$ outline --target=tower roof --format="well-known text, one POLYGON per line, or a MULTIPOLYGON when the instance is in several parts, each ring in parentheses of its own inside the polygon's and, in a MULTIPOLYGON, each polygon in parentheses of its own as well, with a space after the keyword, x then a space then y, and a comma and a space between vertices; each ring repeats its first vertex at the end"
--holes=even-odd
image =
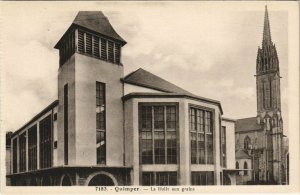
MULTIPOLYGON (((118 41, 122 43, 122 45, 126 45, 126 42, 114 29, 107 18, 103 13, 102 11, 79 11, 77 15, 69 28, 64 35, 71 29, 77 26, 81 27, 86 29, 113 39, 118 41)), ((64 36, 62 36, 62 37, 55 46, 55 48, 58 48, 61 40, 62 40, 64 36)))
POLYGON ((265 11, 264 22, 263 37, 263 43, 261 44, 271 45, 272 43, 271 37, 270 26, 268 13, 267 6, 265 6, 265 11))

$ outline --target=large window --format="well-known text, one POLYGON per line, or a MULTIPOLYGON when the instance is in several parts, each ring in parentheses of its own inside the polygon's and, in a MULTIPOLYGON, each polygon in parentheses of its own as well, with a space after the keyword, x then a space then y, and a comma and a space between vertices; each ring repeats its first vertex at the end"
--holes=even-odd
POLYGON ((47 168, 52 166, 52 130, 51 119, 51 115, 49 115, 39 123, 40 142, 40 168, 47 168))
POLYGON ((64 87, 64 164, 67 165, 68 165, 68 84, 65 84, 64 87))
POLYGON ((194 164, 213 164, 214 160, 213 155, 213 127, 212 112, 204 109, 194 108, 195 107, 190 107, 190 117, 189 115, 190 123, 190 133, 191 155, 191 163, 194 164))
POLYGON ((142 185, 145 186, 173 186, 177 185, 177 172, 143 172, 142 175, 142 185))
POLYGON ((17 167, 18 161, 17 163, 18 159, 18 142, 17 144, 18 139, 16 137, 13 141, 13 173, 16 173, 17 171, 17 167))
POLYGON ((223 126, 221 128, 221 146, 222 162, 222 166, 225 167, 226 167, 226 128, 227 127, 223 126))
POLYGON ((141 164, 177 164, 177 111, 176 105, 148 105, 144 104, 139 107, 140 138, 141 158, 141 164))
POLYGON ((192 185, 214 185, 214 172, 192 172, 191 175, 191 181, 192 185))
POLYGON ((105 85, 104 83, 96 82, 96 134, 97 154, 97 164, 105 164, 106 162, 106 111, 105 113, 106 106, 105 89, 105 85))
POLYGON ((28 132, 28 168, 31 172, 31 170, 36 170, 37 168, 37 125, 35 125, 29 129, 28 132))
POLYGON ((19 152, 20 156, 19 167, 20 172, 22 172, 26 171, 26 132, 22 133, 19 137, 19 152))

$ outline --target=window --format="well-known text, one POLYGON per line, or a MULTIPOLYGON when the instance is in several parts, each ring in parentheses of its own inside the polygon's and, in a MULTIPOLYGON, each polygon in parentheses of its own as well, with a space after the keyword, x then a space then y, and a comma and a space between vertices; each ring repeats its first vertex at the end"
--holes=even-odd
POLYGON ((57 119, 57 113, 54 113, 53 120, 56 121, 57 119))
POLYGON ((78 49, 79 53, 84 53, 85 51, 84 47, 85 43, 84 38, 84 32, 79 30, 78 33, 78 49))
POLYGON ((244 175, 248 175, 248 171, 247 168, 248 170, 248 165, 246 161, 244 163, 244 167, 245 171, 244 169, 244 175))
POLYGON ((64 87, 64 161, 65 165, 68 165, 68 84, 65 84, 64 87))
POLYGON ((94 36, 93 39, 93 57, 94 55, 97 59, 98 58, 100 57, 99 44, 99 37, 94 36))
POLYGON ((92 35, 87 33, 86 34, 86 53, 90 55, 92 55, 92 35))
POLYGON ((146 105, 144 104, 140 106, 139 114, 140 130, 140 140, 141 156, 141 160, 142 164, 177 164, 177 133, 176 129, 177 123, 177 110, 175 105, 146 105))
POLYGON ((236 169, 239 169, 239 164, 240 163, 236 162, 236 169))
POLYGON ((105 164, 106 162, 106 115, 105 111, 106 107, 105 89, 105 85, 104 83, 96 82, 96 134, 97 154, 97 164, 105 164))
POLYGON ((114 63, 114 43, 110 41, 108 41, 108 61, 112 63, 114 63))
POLYGON ((250 148, 250 143, 251 141, 249 137, 247 135, 244 140, 244 148, 245 150, 249 150, 250 148))
POLYGON ((190 121, 190 133, 191 155, 191 164, 213 164, 214 161, 213 156, 213 133, 212 112, 207 110, 190 107, 189 113, 190 113, 189 119, 190 121))
POLYGON ((28 168, 31 172, 31 170, 36 170, 37 168, 37 125, 35 125, 29 129, 28 132, 28 159, 28 168))
POLYGON ((22 172, 26 171, 26 132, 22 133, 19 137, 19 151, 20 157, 19 168, 20 172, 22 172))
POLYGON ((214 172, 192 172, 191 175, 191 181, 192 185, 214 185, 214 172))
POLYGON ((116 64, 120 64, 121 49, 120 45, 115 43, 115 51, 114 49, 115 53, 115 62, 116 64))
POLYGON ((223 163, 222 166, 225 167, 226 167, 226 128, 227 127, 223 126, 221 128, 221 143, 222 163, 223 163))
POLYGON ((263 82, 263 93, 264 91, 263 96, 264 108, 267 109, 271 107, 271 82, 269 81, 265 81, 267 82, 263 82))
POLYGON ((13 141, 13 173, 17 173, 18 154, 18 142, 17 144, 18 139, 16 137, 13 141))
POLYGON ((173 186, 177 185, 177 172, 142 172, 142 185, 145 186, 173 186))
POLYGON ((106 60, 107 58, 107 41, 106 40, 101 38, 101 59, 106 60))
POLYGON ((49 115, 39 123, 40 141, 40 168, 47 168, 52 166, 52 132, 51 115, 49 115))
POLYGON ((142 172, 142 185, 145 186, 153 186, 155 185, 154 180, 154 173, 152 172, 142 172))

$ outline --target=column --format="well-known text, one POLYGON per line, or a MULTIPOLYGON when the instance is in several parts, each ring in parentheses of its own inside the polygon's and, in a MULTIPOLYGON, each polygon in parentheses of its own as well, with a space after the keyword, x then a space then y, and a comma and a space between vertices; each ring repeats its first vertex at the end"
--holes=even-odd
POLYGON ((179 146, 180 144, 179 151, 179 180, 178 184, 181 185, 190 185, 190 156, 190 143, 189 138, 190 134, 189 127, 189 107, 188 103, 184 100, 180 100, 179 105, 179 130, 178 128, 179 134, 179 146))
POLYGON ((26 131, 26 171, 28 171, 28 166, 29 160, 28 156, 29 158, 29 155, 28 152, 29 154, 28 150, 29 152, 28 147, 28 138, 29 140, 28 133, 28 128, 26 131))
POLYGON ((40 135, 39 126, 39 122, 37 122, 37 170, 40 169, 40 159, 39 161, 40 157, 40 151, 39 153, 40 149, 40 143, 39 145, 40 141, 40 135))

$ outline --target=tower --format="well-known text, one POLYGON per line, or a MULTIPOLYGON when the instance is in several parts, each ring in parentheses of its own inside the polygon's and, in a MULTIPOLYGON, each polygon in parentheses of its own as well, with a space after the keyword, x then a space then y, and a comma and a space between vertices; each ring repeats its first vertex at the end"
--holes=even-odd
POLYGON ((123 166, 123 114, 122 105, 123 87, 120 80, 123 76, 123 66, 121 62, 121 48, 127 43, 118 35, 102 12, 98 11, 80 11, 69 28, 58 42, 55 47, 59 52, 58 89, 58 97, 59 101, 58 110, 58 156, 60 160, 59 165, 82 166, 93 166, 97 165, 106 166, 123 166))
POLYGON ((257 54, 256 67, 256 78, 257 100, 257 120, 259 124, 263 124, 265 133, 266 151, 265 149, 264 159, 266 168, 265 170, 266 172, 264 178, 269 182, 274 183, 281 183, 280 179, 281 157, 281 146, 283 133, 282 130, 282 125, 280 91, 280 79, 279 62, 275 44, 273 44, 271 37, 270 25, 269 20, 268 11, 266 5, 265 10, 263 34, 262 46, 258 48, 257 54))

